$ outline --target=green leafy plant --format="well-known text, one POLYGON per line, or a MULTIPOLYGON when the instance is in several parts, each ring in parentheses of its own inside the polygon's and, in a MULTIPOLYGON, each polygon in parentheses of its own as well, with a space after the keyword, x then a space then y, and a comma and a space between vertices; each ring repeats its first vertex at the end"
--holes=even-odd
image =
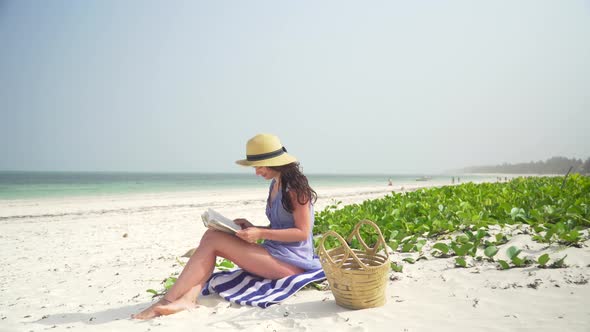
POLYGON ((568 266, 565 263, 565 258, 568 256, 566 255, 559 259, 554 261, 552 264, 548 265, 546 264, 550 261, 551 257, 546 253, 545 253, 538 258, 536 262, 539 264, 538 267, 543 268, 564 268, 568 266))
POLYGON ((392 271, 400 273, 403 271, 403 265, 399 264, 395 262, 391 262, 390 265, 392 271))
POLYGON ((327 286, 327 283, 321 282, 312 282, 310 283, 304 287, 304 289, 308 289, 310 288, 321 291, 326 290, 327 286))
POLYGON ((416 262, 413 258, 409 257, 403 259, 401 260, 410 264, 414 264, 416 262))
POLYGON ((497 254, 498 250, 498 249, 495 245, 491 245, 487 247, 486 247, 484 251, 484 255, 489 258, 488 259, 488 260, 493 261, 493 257, 497 254))
POLYGON ((506 252, 509 259, 517 266, 521 266, 523 262, 518 256, 521 252, 521 250, 514 246, 512 246, 508 248, 506 252))
POLYGON ((508 238, 505 234, 501 233, 499 233, 495 235, 495 244, 497 245, 501 245, 506 243, 510 240, 508 238))
POLYGON ((546 263, 550 260, 550 258, 548 254, 542 254, 537 260, 538 265, 539 263, 539 267, 544 268, 546 267, 546 263))
MULTIPOLYGON (((488 230, 490 225, 504 226, 509 225, 528 225, 533 233, 533 240, 548 243, 555 242, 570 246, 580 246, 587 238, 582 231, 590 227, 590 178, 575 174, 569 176, 565 185, 562 177, 549 177, 517 178, 507 183, 466 183, 456 186, 448 186, 403 193, 392 193, 383 198, 345 206, 337 202, 316 213, 314 230, 315 234, 322 234, 329 230, 333 230, 342 235, 348 235, 357 222, 364 219, 372 220, 378 225, 392 250, 406 252, 420 252, 426 240, 436 240, 458 231, 464 233, 448 245, 450 250, 444 251, 439 245, 435 257, 447 257, 452 253, 459 256, 466 255, 475 257, 478 248, 486 248, 491 245, 500 246, 509 240, 503 232, 490 237, 488 230)), ((376 237, 362 228, 360 235, 375 242, 376 237)), ((328 239, 325 244, 327 249, 337 246, 335 239, 328 239)))
POLYGON ((549 267, 552 268, 563 268, 568 266, 565 263, 565 258, 568 256, 566 255, 560 259, 552 263, 549 267))
POLYGON ((233 269, 235 266, 235 264, 231 261, 227 259, 222 259, 222 260, 218 262, 217 261, 215 265, 218 269, 223 271, 233 269))
POLYGON ((473 248, 473 244, 468 242, 468 243, 461 244, 461 245, 454 242, 452 242, 450 246, 451 248, 457 256, 464 256, 471 252, 469 251, 473 248))
POLYGON ((498 260, 499 265, 499 269, 503 270, 510 269, 510 266, 506 261, 502 260, 498 260))
POLYGON ((510 260, 510 263, 503 260, 498 260, 499 265, 499 269, 503 270, 508 269, 512 267, 524 267, 530 265, 534 263, 534 261, 528 258, 523 258, 519 257, 521 250, 514 246, 510 246, 506 251, 507 255, 510 260), (509 264, 512 263, 512 265, 509 264))
POLYGON ((163 284, 163 289, 159 291, 157 291, 153 289, 148 289, 145 291, 151 294, 152 294, 152 298, 155 297, 164 295, 174 284, 177 280, 177 277, 173 276, 169 276, 163 280, 161 284, 163 284))
POLYGON ((467 266, 467 264, 465 260, 465 257, 461 256, 455 258, 455 264, 457 267, 461 267, 466 268, 467 266))
POLYGON ((449 257, 448 252, 449 254, 449 248, 447 244, 440 242, 435 244, 431 247, 434 249, 432 253, 434 257, 449 257))

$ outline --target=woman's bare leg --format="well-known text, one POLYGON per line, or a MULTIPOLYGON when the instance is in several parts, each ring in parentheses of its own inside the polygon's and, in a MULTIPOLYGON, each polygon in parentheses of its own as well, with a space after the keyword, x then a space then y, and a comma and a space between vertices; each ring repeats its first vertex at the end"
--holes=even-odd
POLYGON ((203 237, 199 246, 187 263, 179 278, 164 297, 173 303, 158 305, 154 309, 158 314, 167 315, 194 307, 198 296, 204 284, 210 276, 215 266, 215 259, 219 256, 229 259, 247 271, 266 278, 277 279, 303 272, 303 270, 277 260, 273 257, 262 247, 256 244, 248 243, 234 236, 218 231, 207 231, 203 237))
POLYGON ((163 298, 166 303, 158 303, 133 318, 148 319, 164 314, 169 314, 193 307, 204 284, 214 270, 216 257, 220 256, 229 259, 248 272, 270 279, 277 279, 303 272, 302 269, 280 261, 273 257, 260 245, 248 243, 232 235, 217 231, 209 230, 204 234, 199 246, 187 263, 174 285, 163 298), (146 314, 142 315, 147 310, 146 314))
POLYGON ((151 306, 138 314, 131 317, 137 319, 150 319, 165 314, 169 314, 188 309, 196 304, 196 298, 202 286, 214 269, 216 257, 211 255, 207 242, 211 242, 210 238, 213 231, 208 230, 203 236, 197 249, 190 258, 174 285, 164 296, 161 300, 151 306), (192 295, 188 293, 196 293, 191 300, 184 295, 192 295), (173 307, 164 308, 161 306, 173 304, 174 303, 173 307), (197 292, 189 292, 193 287, 197 292))

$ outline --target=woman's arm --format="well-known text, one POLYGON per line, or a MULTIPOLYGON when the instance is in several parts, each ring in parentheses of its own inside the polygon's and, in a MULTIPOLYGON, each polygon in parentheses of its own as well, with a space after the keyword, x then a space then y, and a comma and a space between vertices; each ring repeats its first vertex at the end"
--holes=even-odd
POLYGON ((236 235, 241 238, 249 242, 255 242, 260 239, 280 241, 283 242, 297 242, 306 240, 311 232, 310 225, 311 218, 310 214, 309 201, 305 204, 301 204, 298 202, 296 192, 290 190, 289 194, 293 207, 294 227, 285 229, 276 229, 252 227, 247 228, 237 232, 236 235))
POLYGON ((256 226, 246 219, 242 218, 238 218, 233 220, 237 225, 241 227, 241 229, 245 229, 250 227, 265 228, 270 228, 270 226, 256 226))

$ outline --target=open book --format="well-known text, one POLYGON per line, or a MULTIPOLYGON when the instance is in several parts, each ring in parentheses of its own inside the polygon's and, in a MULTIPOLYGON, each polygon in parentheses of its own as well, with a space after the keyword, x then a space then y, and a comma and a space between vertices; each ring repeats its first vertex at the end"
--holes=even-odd
POLYGON ((222 215, 218 212, 212 209, 209 209, 201 215, 204 226, 210 228, 222 231, 227 233, 234 234, 239 230, 241 230, 241 227, 233 222, 234 221, 222 215))

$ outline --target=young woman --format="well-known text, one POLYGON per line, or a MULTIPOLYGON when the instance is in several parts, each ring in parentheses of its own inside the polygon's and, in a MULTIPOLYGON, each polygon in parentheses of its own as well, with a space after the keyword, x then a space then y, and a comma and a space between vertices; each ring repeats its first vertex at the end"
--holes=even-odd
POLYGON ((289 154, 275 135, 259 134, 248 141, 246 147, 247 158, 236 162, 241 165, 254 167, 257 175, 271 181, 266 208, 266 214, 270 222, 270 227, 255 227, 246 219, 237 219, 233 221, 243 228, 234 235, 214 230, 207 230, 203 236, 198 247, 185 266, 173 287, 156 303, 132 317, 138 319, 149 319, 157 316, 171 314, 194 307, 198 296, 214 269, 217 256, 231 260, 246 271, 268 279, 278 279, 321 267, 319 260, 314 255, 312 233, 314 221, 313 204, 317 198, 315 191, 309 186, 307 178, 301 172, 296 158, 289 154), (263 244, 257 244, 257 240, 264 240, 263 244))

